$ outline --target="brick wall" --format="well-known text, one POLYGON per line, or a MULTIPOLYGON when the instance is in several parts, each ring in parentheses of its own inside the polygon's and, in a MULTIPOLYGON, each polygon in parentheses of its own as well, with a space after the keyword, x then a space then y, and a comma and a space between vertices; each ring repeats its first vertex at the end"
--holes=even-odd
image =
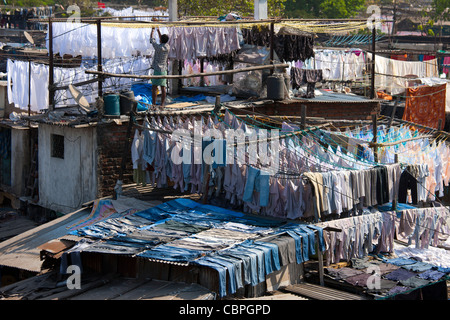
POLYGON ((268 115, 282 115, 301 116, 301 105, 306 105, 307 109, 306 113, 307 117, 321 117, 326 119, 367 120, 371 120, 373 114, 376 114, 380 112, 380 104, 377 102, 364 102, 358 103, 354 102, 350 103, 340 102, 310 102, 286 100, 272 103, 265 103, 254 108, 248 108, 251 110, 268 115))
MULTIPOLYGON (((98 183, 98 197, 103 197, 115 194, 114 193, 114 187, 119 177, 120 173, 123 152, 127 134, 128 122, 124 122, 120 125, 114 123, 102 124, 97 127, 98 159, 97 171, 98 183)), ((129 184, 133 182, 133 175, 131 157, 131 148, 126 153, 126 165, 123 177, 123 184, 129 184)), ((131 142, 134 136, 134 130, 131 131, 131 142)))

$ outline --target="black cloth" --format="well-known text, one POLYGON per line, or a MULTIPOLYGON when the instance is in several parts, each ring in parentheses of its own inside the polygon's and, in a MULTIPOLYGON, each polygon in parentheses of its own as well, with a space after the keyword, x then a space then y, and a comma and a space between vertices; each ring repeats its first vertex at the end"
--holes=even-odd
POLYGON ((389 202, 389 184, 387 168, 384 166, 379 166, 381 167, 376 167, 375 169, 377 173, 377 179, 376 192, 378 205, 381 205, 385 203, 389 202))
POLYGON ((323 78, 323 74, 321 69, 300 69, 296 67, 292 67, 290 72, 291 84, 292 89, 299 89, 303 85, 307 84, 307 93, 302 97, 307 98, 314 98, 315 96, 314 89, 315 91, 315 86, 316 82, 321 82, 323 78))
POLYGON ((407 203, 407 190, 410 189, 411 191, 412 200, 412 204, 413 204, 417 205, 418 201, 417 186, 417 180, 414 176, 410 174, 409 165, 402 173, 400 177, 399 184, 398 199, 399 203, 407 203))
MULTIPOLYGON (((313 46, 314 48, 314 37, 311 35, 293 35, 275 34, 273 39, 274 41, 274 51, 277 55, 280 61, 304 61, 314 56, 313 46)), ((244 28, 242 32, 244 43, 253 45, 270 47, 271 39, 269 27, 261 27, 255 26, 250 29, 244 28)))

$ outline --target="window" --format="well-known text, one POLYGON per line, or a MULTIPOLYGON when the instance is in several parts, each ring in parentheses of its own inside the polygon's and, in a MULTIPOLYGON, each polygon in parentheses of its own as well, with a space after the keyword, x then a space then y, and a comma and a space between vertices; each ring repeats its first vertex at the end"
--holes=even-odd
POLYGON ((64 159, 64 136, 55 134, 51 134, 51 156, 57 158, 64 159))

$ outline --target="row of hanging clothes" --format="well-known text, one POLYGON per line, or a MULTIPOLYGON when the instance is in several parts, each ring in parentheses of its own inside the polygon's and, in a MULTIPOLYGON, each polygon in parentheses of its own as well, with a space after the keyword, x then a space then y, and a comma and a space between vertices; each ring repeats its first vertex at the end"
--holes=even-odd
POLYGON ((145 120, 141 132, 136 129, 132 152, 132 159, 135 171, 136 182, 145 183, 153 183, 158 187, 166 187, 170 185, 181 191, 196 193, 203 193, 203 178, 206 158, 212 154, 209 160, 211 176, 208 187, 208 196, 226 206, 262 215, 289 219, 324 220, 347 215, 359 215, 364 207, 379 205, 392 201, 398 192, 401 173, 400 164, 382 165, 376 166, 339 147, 335 149, 330 145, 324 146, 318 133, 302 136, 288 135, 297 128, 284 123, 277 144, 274 139, 257 152, 252 152, 247 145, 240 155, 237 143, 228 136, 229 132, 247 134, 264 132, 259 128, 255 127, 237 117, 227 110, 224 117, 211 116, 198 118, 164 117, 154 117, 150 120, 145 120), (184 137, 188 140, 180 139, 180 132, 184 132, 184 137), (211 140, 211 130, 215 130, 216 134, 211 140), (251 154, 258 154, 251 163, 251 154))
MULTIPOLYGON (((449 186, 450 180, 450 146, 446 140, 431 140, 427 137, 420 139, 421 133, 416 129, 404 125, 387 127, 384 125, 380 125, 377 131, 377 142, 382 144, 387 143, 398 142, 397 144, 385 146, 378 148, 378 155, 381 163, 390 164, 395 163, 395 154, 398 158, 398 162, 404 164, 401 177, 399 193, 398 194, 400 202, 404 203, 408 202, 416 205, 421 202, 435 201, 437 197, 444 197, 444 187, 449 186), (407 198, 410 193, 410 199, 407 198)), ((373 140, 373 131, 371 127, 364 128, 356 128, 352 130, 334 131, 329 131, 325 134, 335 134, 341 138, 341 143, 349 150, 356 150, 355 145, 361 146, 373 140)), ((366 160, 372 161, 374 157, 373 149, 367 148, 367 144, 364 150, 366 160)))

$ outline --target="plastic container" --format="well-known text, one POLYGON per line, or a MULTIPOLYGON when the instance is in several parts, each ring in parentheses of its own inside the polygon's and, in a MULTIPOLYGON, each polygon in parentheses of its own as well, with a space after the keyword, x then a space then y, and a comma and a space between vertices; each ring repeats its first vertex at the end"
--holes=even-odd
POLYGON ((117 94, 109 94, 104 97, 104 101, 105 115, 116 115, 120 116, 120 96, 117 94))
POLYGON ((274 75, 276 74, 267 77, 267 99, 276 100, 283 100, 285 96, 284 85, 285 87, 285 80, 283 75, 274 75))
POLYGON ((134 96, 134 92, 132 91, 124 91, 120 93, 120 114, 123 115, 128 115, 132 108, 133 102, 135 97, 134 96))

